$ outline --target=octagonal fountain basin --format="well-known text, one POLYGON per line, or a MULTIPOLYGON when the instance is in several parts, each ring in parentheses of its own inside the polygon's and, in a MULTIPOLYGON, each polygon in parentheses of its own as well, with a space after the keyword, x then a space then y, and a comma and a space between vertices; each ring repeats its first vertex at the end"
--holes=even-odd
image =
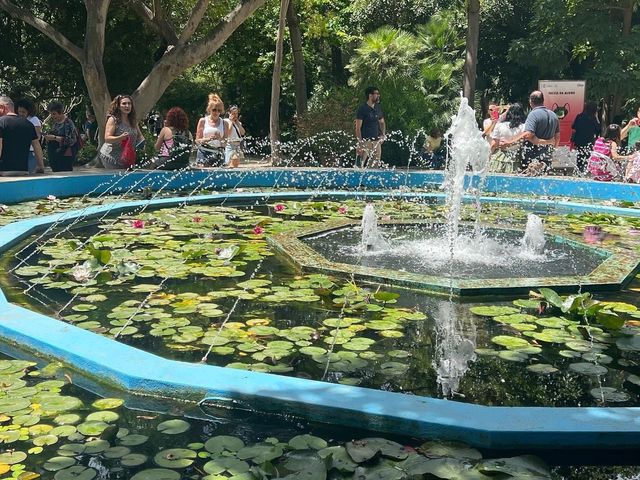
POLYGON ((533 223, 539 227, 515 229, 510 227, 491 225, 479 228, 472 223, 462 224, 458 235, 451 242, 446 236, 447 224, 437 221, 382 221, 374 234, 363 232, 362 223, 348 220, 338 220, 270 237, 269 241, 298 267, 306 271, 332 272, 368 282, 413 288, 458 296, 488 295, 505 296, 521 294, 533 288, 548 287, 561 291, 583 290, 588 291, 619 290, 631 280, 638 268, 640 257, 632 251, 619 249, 609 241, 605 249, 602 242, 592 242, 587 228, 582 238, 572 235, 561 235, 562 228, 552 228, 546 235, 541 229, 540 219, 533 215, 538 221, 533 223))

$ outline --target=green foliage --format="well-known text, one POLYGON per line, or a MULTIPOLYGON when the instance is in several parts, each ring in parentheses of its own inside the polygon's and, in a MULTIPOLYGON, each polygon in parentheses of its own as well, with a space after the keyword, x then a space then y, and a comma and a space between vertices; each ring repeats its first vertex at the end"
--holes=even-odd
POLYGON ((640 85, 640 74, 637 68, 640 56, 637 46, 640 41, 640 30, 636 26, 627 32, 623 28, 623 12, 628 2, 603 2, 599 0, 535 0, 533 8, 533 15, 527 36, 512 43, 509 54, 512 61, 520 65, 536 67, 541 77, 570 78, 585 78, 592 97, 599 98, 615 95, 619 100, 634 95, 640 85))
POLYGON ((78 152, 76 159, 76 165, 85 165, 93 160, 97 155, 98 151, 96 145, 87 142, 78 152))
POLYGON ((605 303, 595 300, 590 293, 577 294, 564 297, 559 296, 554 290, 547 288, 540 288, 539 292, 550 306, 569 316, 577 319, 586 324, 597 323, 607 329, 614 330, 620 329, 625 324, 625 318, 612 309, 605 303))

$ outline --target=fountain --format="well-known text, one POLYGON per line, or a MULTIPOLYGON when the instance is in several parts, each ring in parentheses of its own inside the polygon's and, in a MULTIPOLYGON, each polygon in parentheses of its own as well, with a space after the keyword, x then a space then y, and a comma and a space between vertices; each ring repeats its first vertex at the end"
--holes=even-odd
POLYGON ((361 247, 364 252, 372 252, 387 248, 390 246, 381 233, 378 227, 378 219, 373 203, 368 203, 365 207, 362 217, 361 227, 362 231, 361 240, 361 247))

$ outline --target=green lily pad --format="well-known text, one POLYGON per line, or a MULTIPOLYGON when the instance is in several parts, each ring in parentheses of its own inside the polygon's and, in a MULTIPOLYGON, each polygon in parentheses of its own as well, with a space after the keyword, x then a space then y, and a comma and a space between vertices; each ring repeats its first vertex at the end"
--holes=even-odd
POLYGON ((193 464, 194 460, 197 456, 197 454, 194 450, 179 448, 173 448, 160 451, 154 457, 154 461, 158 466, 166 468, 185 468, 193 464))
POLYGON ((46 446, 53 445, 58 442, 58 437, 54 435, 48 434, 44 435, 42 435, 34 438, 32 441, 35 446, 46 446))
POLYGON ((221 455, 223 451, 237 452, 246 446, 240 438, 232 436, 221 435, 209 438, 204 444, 204 448, 213 455, 216 456, 221 455))
POLYGON ((86 421, 78 425, 77 428, 78 432, 84 435, 89 436, 98 436, 110 425, 105 422, 99 421, 86 421))
POLYGON ((495 316, 493 319, 498 322, 510 324, 515 324, 535 322, 538 319, 535 316, 527 314, 519 313, 514 314, 495 316))
POLYGON ((392 321, 384 320, 371 320, 373 321, 366 322, 365 325, 368 328, 374 330, 393 330, 401 328, 400 324, 392 321))
POLYGON ((104 411, 100 411, 89 414, 86 418, 87 421, 101 421, 107 423, 112 423, 119 419, 121 415, 112 411, 106 410, 104 411))
POLYGON ((498 353, 498 357, 504 360, 515 362, 523 362, 528 360, 529 356, 525 353, 518 350, 507 350, 505 351, 501 351, 498 353))
POLYGON ((511 350, 518 349, 530 346, 529 342, 522 338, 503 335, 498 336, 494 336, 491 340, 495 344, 503 346, 511 350))
POLYGON ((71 466, 75 465, 76 461, 73 457, 53 457, 44 462, 43 468, 48 471, 55 472, 71 466))
POLYGON ((80 465, 76 465, 58 471, 54 476, 54 480, 92 480, 97 475, 97 471, 92 468, 80 465))
POLYGON ((173 419, 161 423, 156 427, 159 432, 166 434, 173 435, 180 434, 187 431, 190 427, 189 423, 183 420, 179 419, 173 419))
POLYGON ((319 450, 323 449, 327 447, 327 443, 324 439, 307 434, 304 434, 293 437, 289 442, 289 445, 292 449, 297 450, 306 450, 308 449, 319 450))
POLYGON ((586 375, 602 375, 607 373, 608 369, 606 367, 592 363, 583 362, 581 363, 574 363, 569 365, 569 369, 575 372, 586 375))
POLYGON ((409 366, 398 362, 386 362, 380 365, 380 371, 383 375, 388 376, 395 376, 404 375, 409 368, 409 366))
POLYGON ((625 392, 618 391, 618 390, 612 387, 597 387, 590 391, 591 395, 597 400, 600 401, 609 402, 613 403, 626 402, 630 400, 630 395, 625 392))
POLYGON ((479 470, 484 473, 502 473, 510 475, 516 478, 550 478, 551 474, 546 464, 537 457, 526 455, 522 456, 501 459, 485 460, 478 465, 479 470))
POLYGON ((144 435, 138 434, 129 434, 119 439, 120 445, 127 446, 135 446, 143 444, 147 441, 149 437, 144 435))
POLYGON ((558 369, 548 364, 534 364, 526 367, 527 369, 528 370, 534 373, 543 374, 547 374, 554 373, 558 371, 558 369))
POLYGON ((0 464, 2 463, 6 464, 11 465, 23 462, 27 458, 27 454, 21 451, 13 450, 1 453, 0 454, 0 464))
POLYGON ((477 306, 475 307, 471 307, 470 311, 476 315, 480 316, 491 317, 495 317, 503 315, 509 315, 519 313, 519 310, 516 308, 505 306, 477 306))
POLYGON ((330 457, 331 461, 331 468, 337 469, 338 471, 345 472, 354 472, 359 463, 354 462, 348 454, 346 448, 339 446, 333 446, 318 451, 319 456, 324 459, 330 457))
POLYGON ((59 415, 54 418, 53 422, 58 425, 73 425, 78 423, 81 419, 80 415, 71 413, 72 414, 65 414, 59 415))
POLYGON ((423 454, 430 458, 441 457, 448 457, 462 459, 478 460, 482 459, 482 454, 477 450, 459 442, 428 441, 422 444, 418 449, 423 454))
POLYGON ((263 443, 250 446, 244 447, 238 451, 237 455, 240 460, 250 460, 258 465, 275 459, 283 455, 283 450, 280 446, 263 443))
POLYGON ((79 410, 83 405, 82 401, 76 397, 56 395, 40 395, 34 399, 40 404, 41 411, 52 412, 59 412, 71 410, 79 410))
POLYGON ((95 439, 97 440, 92 440, 85 443, 84 446, 85 447, 82 451, 82 453, 91 454, 96 454, 101 453, 105 451, 110 448, 110 444, 107 440, 99 439, 95 439))
POLYGON ((135 474, 130 480, 180 480, 181 474, 173 470, 166 469, 162 468, 155 468, 143 470, 135 474))
POLYGON ((246 462, 237 458, 231 457, 218 457, 206 463, 203 467, 203 469, 206 473, 216 475, 226 472, 232 475, 240 475, 249 471, 251 466, 246 462))
POLYGON ((136 467, 141 465, 145 463, 148 459, 147 455, 136 453, 130 453, 121 457, 120 460, 121 465, 128 467, 136 467))

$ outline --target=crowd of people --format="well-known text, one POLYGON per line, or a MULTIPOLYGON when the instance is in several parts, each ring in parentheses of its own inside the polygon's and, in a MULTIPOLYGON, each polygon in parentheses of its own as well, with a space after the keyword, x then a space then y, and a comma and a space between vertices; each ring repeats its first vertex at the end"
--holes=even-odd
MULTIPOLYGON (((136 154, 146 145, 132 95, 117 95, 111 103, 97 159, 100 165, 109 169, 126 169, 138 165, 148 168, 171 169, 185 168, 190 164, 192 151, 195 147, 195 165, 201 167, 237 167, 244 156, 244 138, 246 133, 237 106, 231 106, 226 112, 224 103, 218 94, 212 93, 207 96, 206 112, 197 122, 195 139, 189 128, 189 118, 183 109, 173 106, 163 118, 156 112, 148 117, 148 132, 156 135, 154 144, 156 155, 142 166, 136 154)), ((27 98, 15 102, 3 95, 0 99, 0 170, 44 173, 44 148, 49 166, 53 172, 71 171, 83 141, 98 142, 98 124, 94 115, 88 112, 81 133, 67 114, 61 102, 51 102, 47 107, 48 116, 43 122, 38 118, 34 103, 27 98)), ((560 128, 558 116, 545 106, 543 92, 535 91, 529 95, 529 113, 519 102, 504 106, 492 101, 488 108, 489 116, 483 122, 483 134, 489 143, 491 152, 489 171, 496 173, 519 173, 527 175, 540 175, 549 172, 555 148, 559 146, 560 128)), ((609 125, 601 136, 596 103, 587 103, 583 112, 574 119, 571 141, 576 160, 574 172, 601 181, 617 180, 640 183, 640 112, 623 127, 616 124, 609 125)), ((356 112, 355 127, 357 162, 362 168, 378 168, 382 166, 382 146, 386 139, 386 123, 380 103, 380 90, 375 87, 366 87, 365 99, 356 112)), ((426 138, 421 156, 428 168, 445 169, 447 141, 440 128, 432 128, 426 138)))
MULTIPOLYGON (((152 159, 139 159, 138 154, 145 146, 145 137, 141 129, 133 98, 129 95, 117 95, 110 104, 102 138, 103 142, 98 151, 96 163, 107 169, 126 169, 138 165, 149 168, 176 169, 188 167, 194 146, 196 150, 196 165, 204 167, 237 167, 244 156, 244 144, 245 130, 240 119, 239 107, 230 106, 226 119, 224 103, 218 94, 210 93, 207 100, 206 114, 198 121, 195 140, 189 129, 189 119, 185 111, 179 107, 170 108, 158 129, 149 129, 151 134, 156 134, 154 147, 156 154, 152 159)), ((0 96, 0 171, 44 173, 44 147, 48 164, 53 172, 72 171, 78 152, 85 142, 98 143, 98 126, 94 114, 87 112, 82 134, 66 112, 63 103, 53 102, 47 106, 48 117, 42 122, 37 116, 34 103, 26 98, 14 103, 10 97, 0 96)))

